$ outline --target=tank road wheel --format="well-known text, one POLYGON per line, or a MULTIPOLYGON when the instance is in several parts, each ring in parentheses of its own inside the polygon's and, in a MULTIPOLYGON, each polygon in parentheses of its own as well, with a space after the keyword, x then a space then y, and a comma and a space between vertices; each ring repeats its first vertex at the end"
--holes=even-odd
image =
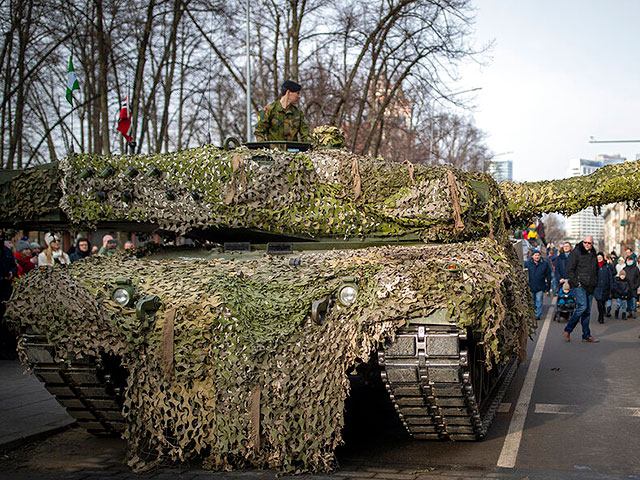
POLYGON ((476 342, 473 342, 473 348, 470 361, 471 363, 471 377, 474 394, 478 405, 482 406, 490 391, 490 377, 485 362, 484 349, 482 345, 476 342))
MULTIPOLYGON (((500 377, 501 369, 496 365, 492 363, 490 370, 487 366, 484 345, 475 340, 471 340, 469 347, 471 354, 470 361, 471 379, 474 395, 480 409, 483 410, 487 401, 492 398, 492 390, 496 383, 500 377)), ((470 331, 468 334, 471 339, 472 334, 470 331)))

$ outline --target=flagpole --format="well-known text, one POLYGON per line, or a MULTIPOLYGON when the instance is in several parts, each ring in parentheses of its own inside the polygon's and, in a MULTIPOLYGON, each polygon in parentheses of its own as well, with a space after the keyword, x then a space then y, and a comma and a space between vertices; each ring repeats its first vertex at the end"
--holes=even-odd
MULTIPOLYGON (((74 135, 74 110, 72 100, 71 103, 71 134, 70 143, 69 154, 73 154, 74 152, 74 147, 73 143, 74 135)), ((73 49, 71 49, 70 62, 73 56, 73 49)), ((71 98, 73 101, 73 96, 71 98)))
POLYGON ((128 71, 127 76, 126 82, 127 86, 127 106, 129 110, 131 119, 130 130, 132 140, 129 142, 125 142, 128 149, 124 149, 133 156, 135 153, 135 149, 137 144, 135 140, 134 132, 133 127, 133 110, 131 109, 132 101, 132 87, 128 79, 128 71))
MULTIPOLYGON (((211 108, 211 83, 213 63, 213 49, 209 49, 209 64, 208 79, 207 88, 208 102, 207 109, 208 113, 207 140, 207 144, 212 145, 211 124, 211 119, 212 115, 211 108)), ((213 32, 213 9, 210 13, 209 32, 213 32)))

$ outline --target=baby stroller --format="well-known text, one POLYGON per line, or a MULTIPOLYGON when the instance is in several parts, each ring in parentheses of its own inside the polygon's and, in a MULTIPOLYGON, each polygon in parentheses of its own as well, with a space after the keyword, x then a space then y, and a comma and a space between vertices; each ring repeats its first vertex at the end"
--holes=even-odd
POLYGON ((567 321, 575 310, 576 306, 575 298, 573 296, 571 292, 567 293, 562 290, 558 291, 558 297, 554 313, 554 320, 560 322, 562 318, 567 321))

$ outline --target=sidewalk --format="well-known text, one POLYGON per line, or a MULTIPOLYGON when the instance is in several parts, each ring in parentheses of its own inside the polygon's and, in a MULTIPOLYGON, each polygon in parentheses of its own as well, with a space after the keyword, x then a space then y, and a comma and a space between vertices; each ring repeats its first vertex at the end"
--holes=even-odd
POLYGON ((0 451, 6 451, 27 442, 39 439, 63 430, 76 422, 45 388, 43 384, 33 375, 25 372, 25 368, 16 360, 0 360, 0 451))

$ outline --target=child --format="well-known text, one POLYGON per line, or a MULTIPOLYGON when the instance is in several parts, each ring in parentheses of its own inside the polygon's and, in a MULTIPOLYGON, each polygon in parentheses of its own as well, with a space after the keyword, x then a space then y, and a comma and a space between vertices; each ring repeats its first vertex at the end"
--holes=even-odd
POLYGON ((614 279, 612 294, 612 298, 616 298, 616 308, 614 316, 618 319, 621 306, 622 308, 622 314, 621 319, 626 319, 626 312, 627 300, 631 294, 631 288, 627 279, 626 278, 626 272, 622 269, 614 279))
POLYGON ((575 298, 571 289, 568 281, 565 281, 562 286, 562 288, 558 294, 558 298, 557 303, 558 306, 571 306, 575 305, 575 298))

